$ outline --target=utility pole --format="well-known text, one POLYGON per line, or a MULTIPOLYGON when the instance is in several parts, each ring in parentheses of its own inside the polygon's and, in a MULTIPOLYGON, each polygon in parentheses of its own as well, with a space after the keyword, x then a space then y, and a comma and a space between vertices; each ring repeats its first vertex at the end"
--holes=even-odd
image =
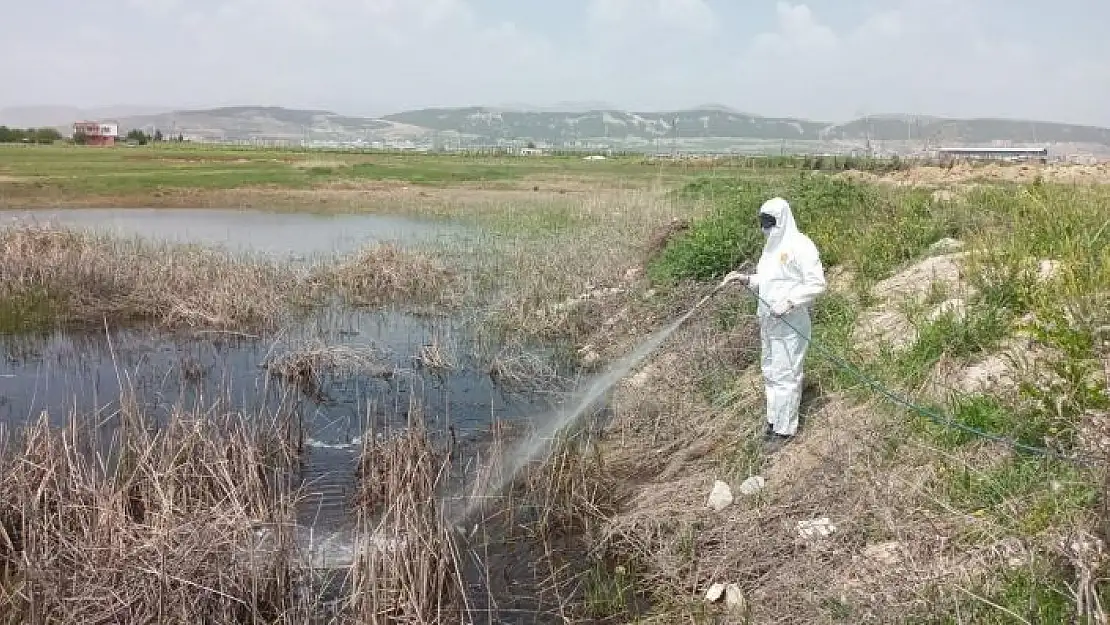
POLYGON ((678 116, 676 115, 672 121, 672 158, 677 158, 677 149, 678 127, 678 116))
POLYGON ((871 131, 869 116, 865 116, 864 120, 865 138, 865 149, 869 158, 872 156, 872 152, 871 141, 870 137, 871 131))

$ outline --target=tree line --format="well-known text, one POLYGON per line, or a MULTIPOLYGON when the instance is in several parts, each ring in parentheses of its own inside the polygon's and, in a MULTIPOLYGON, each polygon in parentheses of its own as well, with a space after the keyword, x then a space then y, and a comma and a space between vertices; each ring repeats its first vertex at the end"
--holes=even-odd
POLYGON ((46 144, 53 143, 62 139, 61 133, 57 130, 53 128, 28 128, 24 129, 16 128, 10 128, 6 126, 0 126, 0 143, 31 143, 46 144))
MULTIPOLYGON (((0 144, 7 143, 17 143, 50 144, 64 139, 63 135, 55 128, 11 128, 0 124, 0 144)), ((145 145, 149 143, 166 141, 175 142, 184 142, 184 137, 180 133, 175 137, 165 137, 160 130, 156 130, 152 135, 138 129, 131 129, 125 137, 126 141, 145 145)), ((82 133, 76 133, 72 139, 73 143, 80 145, 87 143, 88 137, 82 133)))
POLYGON ((164 141, 177 142, 184 142, 183 134, 179 133, 176 137, 171 136, 166 139, 161 130, 156 129, 152 135, 138 129, 132 129, 126 135, 125 140, 129 142, 134 142, 143 145, 153 142, 160 142, 164 141))

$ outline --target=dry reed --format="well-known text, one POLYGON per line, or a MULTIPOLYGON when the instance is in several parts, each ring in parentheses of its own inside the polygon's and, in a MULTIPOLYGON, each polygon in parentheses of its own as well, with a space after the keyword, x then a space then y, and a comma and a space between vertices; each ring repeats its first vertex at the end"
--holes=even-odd
POLYGON ((295 591, 303 574, 291 536, 298 494, 291 481, 300 434, 294 421, 283 415, 245 415, 207 416, 175 412, 164 427, 152 433, 141 415, 126 406, 119 416, 118 436, 110 444, 96 431, 83 428, 77 416, 61 431, 48 426, 45 418, 25 429, 0 458, 0 546, 3 574, 0 586, 0 612, 10 622, 91 623, 304 622, 315 609, 295 591), (270 535, 264 547, 258 536, 264 528, 270 535))
POLYGON ((22 225, 0 229, 0 300, 41 300, 62 322, 100 324, 104 319, 153 321, 169 328, 194 327, 240 330, 276 327, 297 293, 296 282, 282 267, 255 259, 238 260, 216 250, 195 246, 150 244, 137 239, 117 239, 42 225, 22 225))
POLYGON ((561 385, 561 379, 556 369, 549 362, 518 342, 514 341, 502 346, 490 363, 489 374, 494 381, 506 388, 539 392, 549 392, 557 390, 561 385))
POLYGON ((394 374, 394 368, 388 364, 383 354, 372 346, 362 346, 327 344, 317 339, 288 347, 287 350, 269 356, 263 365, 271 375, 293 383, 306 385, 317 389, 328 375, 347 376, 360 375, 389 378, 394 374))
POLYGON ((385 243, 364 248, 349 258, 317 268, 312 278, 316 288, 338 293, 349 304, 364 306, 400 302, 407 304, 448 307, 458 302, 457 273, 430 254, 408 250, 391 243, 385 243))
POLYGON ((414 359, 421 366, 431 371, 439 372, 443 372, 451 370, 457 367, 456 359, 449 347, 445 347, 437 335, 430 344, 422 345, 414 359))
POLYGON ((272 331, 308 308, 324 305, 332 295, 339 294, 347 304, 360 307, 398 303, 403 305, 445 307, 459 300, 455 273, 428 254, 405 250, 390 244, 371 246, 347 258, 323 264, 306 273, 284 263, 253 257, 237 258, 220 249, 191 245, 156 244, 137 239, 124 239, 38 224, 12 226, 0 230, 0 308, 9 302, 20 318, 33 313, 40 324, 100 324, 106 318, 114 322, 147 321, 168 328, 198 328, 242 331, 272 331))
POLYGON ((358 554, 353 568, 351 610, 370 623, 399 623, 440 624, 468 622, 463 616, 468 612, 465 581, 462 576, 459 550, 455 532, 443 519, 438 502, 448 471, 448 458, 431 445, 418 417, 410 417, 410 426, 404 433, 389 440, 364 446, 359 462, 360 472, 359 504, 357 512, 358 554))

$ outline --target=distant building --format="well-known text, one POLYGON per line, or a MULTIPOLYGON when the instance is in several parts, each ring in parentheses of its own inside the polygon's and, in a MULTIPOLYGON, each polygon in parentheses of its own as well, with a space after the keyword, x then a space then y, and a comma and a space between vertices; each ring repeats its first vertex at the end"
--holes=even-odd
POLYGON ((74 137, 81 135, 85 137, 85 144, 90 145, 108 146, 114 145, 119 136, 118 131, 118 124, 114 123, 93 121, 81 121, 73 123, 73 133, 74 137))
POLYGON ((937 148, 936 153, 938 158, 943 161, 962 160, 990 160, 1017 161, 1029 161, 1033 160, 1045 163, 1048 159, 1048 148, 1018 147, 962 147, 958 148, 937 148))

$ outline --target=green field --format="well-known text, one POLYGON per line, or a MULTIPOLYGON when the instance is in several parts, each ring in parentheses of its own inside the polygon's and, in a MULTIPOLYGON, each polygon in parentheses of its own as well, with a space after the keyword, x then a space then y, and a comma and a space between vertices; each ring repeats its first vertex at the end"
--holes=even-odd
POLYGON ((418 185, 440 185, 475 183, 497 186, 514 186, 531 180, 569 177, 587 181, 621 179, 639 183, 661 174, 671 178, 676 174, 637 158, 616 158, 603 161, 586 161, 578 157, 547 157, 541 158, 387 154, 312 151, 306 152, 245 149, 147 146, 100 148, 76 146, 0 146, 0 184, 6 185, 5 195, 33 197, 37 191, 47 190, 64 195, 124 195, 158 189, 228 189, 250 185, 264 185, 288 188, 308 188, 340 182, 394 182, 418 185))

